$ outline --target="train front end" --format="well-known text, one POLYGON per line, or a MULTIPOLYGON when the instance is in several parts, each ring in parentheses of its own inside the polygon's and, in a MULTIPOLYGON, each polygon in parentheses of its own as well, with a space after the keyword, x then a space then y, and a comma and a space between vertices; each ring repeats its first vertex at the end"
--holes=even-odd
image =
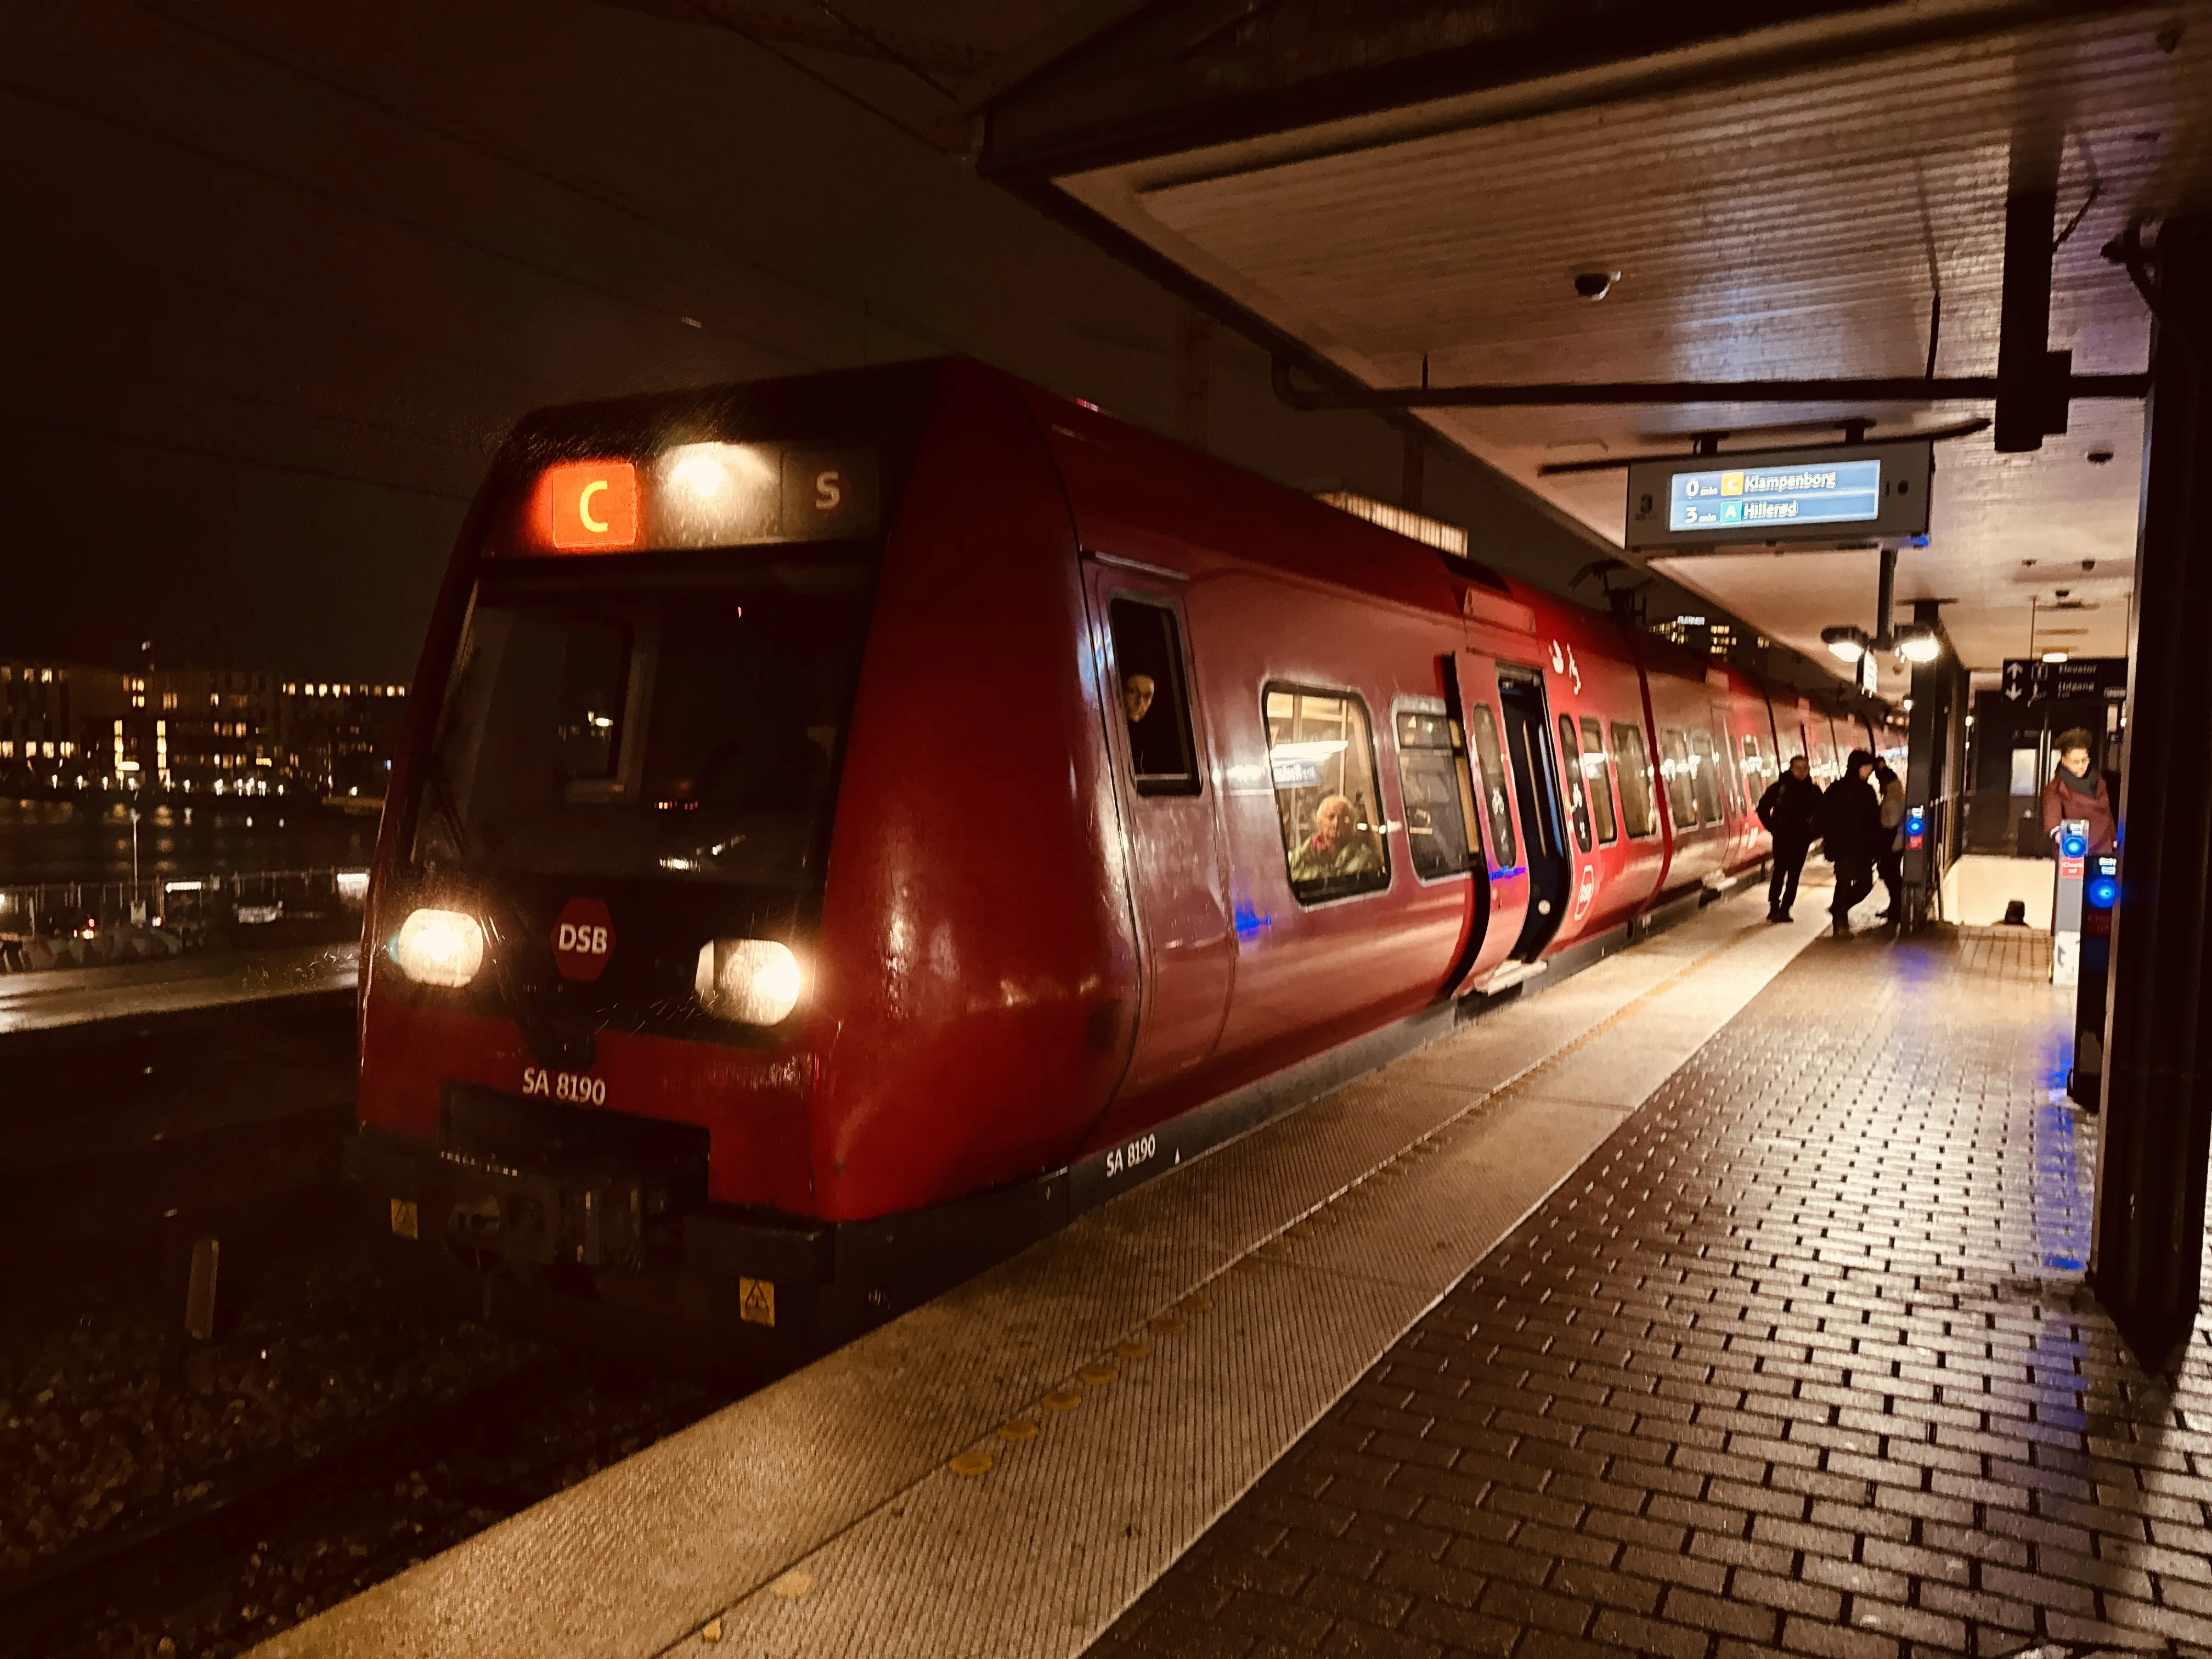
POLYGON ((840 1321, 806 1298, 827 1278, 811 1181, 808 1103, 820 1060, 806 1034, 834 805, 865 641, 915 387, 878 377, 856 402, 878 417, 854 428, 855 387, 831 385, 738 405, 659 401, 535 421, 512 441, 472 515, 432 629, 410 739, 392 789, 364 942, 358 1120, 349 1173, 392 1244, 501 1311, 601 1327, 629 1309, 650 1328, 806 1340, 840 1321))

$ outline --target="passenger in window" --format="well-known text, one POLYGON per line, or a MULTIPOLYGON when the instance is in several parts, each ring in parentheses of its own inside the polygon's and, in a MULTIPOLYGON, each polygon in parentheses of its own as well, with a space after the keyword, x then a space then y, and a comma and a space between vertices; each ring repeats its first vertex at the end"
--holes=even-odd
POLYGON ((1314 882, 1377 873, 1382 868, 1380 856, 1371 839, 1361 830, 1353 803, 1342 794, 1333 794, 1323 799, 1315 811, 1315 834, 1290 855, 1289 873, 1295 883, 1314 882))
POLYGON ((1123 686, 1123 703, 1127 721, 1133 728, 1145 720, 1155 700, 1156 684, 1152 677, 1140 672, 1126 677, 1123 686))

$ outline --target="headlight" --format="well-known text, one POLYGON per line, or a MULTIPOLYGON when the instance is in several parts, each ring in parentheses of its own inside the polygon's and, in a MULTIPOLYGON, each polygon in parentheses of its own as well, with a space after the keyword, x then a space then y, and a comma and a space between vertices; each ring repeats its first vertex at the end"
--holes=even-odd
POLYGON ((481 967, 484 952, 484 933, 478 921, 462 912, 422 908, 409 914, 390 950, 393 961, 410 979, 426 985, 457 988, 470 984, 481 967))
POLYGON ((788 946, 775 941, 755 939, 716 939, 701 947, 695 974, 695 990, 703 1007, 720 1018, 765 1027, 780 1024, 796 1009, 805 986, 800 962, 788 946))

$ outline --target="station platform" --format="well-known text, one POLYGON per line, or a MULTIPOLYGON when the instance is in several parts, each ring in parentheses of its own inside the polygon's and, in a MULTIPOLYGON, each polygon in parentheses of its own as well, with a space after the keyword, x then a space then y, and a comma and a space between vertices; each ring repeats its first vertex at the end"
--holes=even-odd
POLYGON ((2212 1642, 2212 1394, 2201 1339, 2177 1382, 2143 1378, 2083 1289, 2094 1123, 2060 1103, 2068 1007, 2047 983, 2047 939, 2014 928, 1824 939, 1809 903, 1795 927, 1769 927, 1753 893, 1511 1004, 1109 1206, 961 1289, 264 1645, 267 1656, 1139 1655, 2018 1652, 2041 1639, 2212 1642))
POLYGON ((349 993, 356 988, 359 946, 348 943, 289 946, 274 950, 191 955, 173 959, 0 975, 0 1035, 50 1030, 121 1018, 191 1012, 289 997, 349 993))

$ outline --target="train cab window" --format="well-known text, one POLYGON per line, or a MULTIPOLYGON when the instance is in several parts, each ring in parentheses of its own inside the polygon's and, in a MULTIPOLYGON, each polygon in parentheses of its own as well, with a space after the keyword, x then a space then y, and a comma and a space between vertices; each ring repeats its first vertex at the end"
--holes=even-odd
POLYGON ((1596 718, 1584 716, 1580 723, 1583 738, 1582 768, 1600 844, 1612 845, 1619 837, 1601 725, 1596 718))
POLYGON ((555 760, 566 799, 605 798, 617 778, 618 744, 628 690, 631 659, 630 628, 620 619, 578 620, 569 630, 560 659, 555 730, 555 760))
POLYGON ((1692 758, 1691 778, 1698 812, 1702 823, 1710 825, 1723 823, 1723 815, 1715 750, 1710 733, 1701 728, 1692 728, 1687 735, 1692 758))
POLYGON ((819 879, 823 833, 854 686, 872 584, 865 568, 823 564, 795 570, 775 565, 657 582, 594 569, 485 580, 474 598, 429 754, 412 852, 418 861, 492 873, 799 887, 819 879))
POLYGON ((1133 779, 1139 795, 1194 794, 1200 792, 1176 617, 1167 606, 1118 597, 1109 603, 1109 619, 1133 779))
POLYGON ((1497 869, 1511 871, 1518 863, 1518 852, 1507 793, 1506 776, 1499 734, 1492 708, 1486 703, 1473 703, 1468 711, 1470 733, 1480 775, 1480 788, 1492 837, 1492 853, 1497 869))
POLYGON ((1661 728, 1661 770, 1674 827, 1679 830, 1694 830, 1698 824, 1698 807, 1693 783, 1694 767, 1683 732, 1678 728, 1661 728))
POLYGON ((1395 719, 1408 848, 1416 876, 1427 881, 1466 872, 1472 864, 1464 798, 1465 746, 1441 702, 1401 704, 1395 719))
POLYGON ((1656 809, 1652 765, 1643 728, 1630 722, 1613 722, 1611 728, 1613 750, 1619 769, 1624 828, 1632 838, 1656 835, 1660 828, 1656 809))
POLYGON ((1389 874, 1370 723, 1364 704, 1354 695, 1269 684, 1264 695, 1273 781, 1291 888, 1302 903, 1315 903, 1388 887, 1389 874))
POLYGON ((1566 796, 1576 842, 1580 851, 1589 853, 1593 844, 1588 796, 1575 720, 1571 716, 1562 713, 1558 720, 1560 750, 1560 763, 1566 787, 1566 796))

